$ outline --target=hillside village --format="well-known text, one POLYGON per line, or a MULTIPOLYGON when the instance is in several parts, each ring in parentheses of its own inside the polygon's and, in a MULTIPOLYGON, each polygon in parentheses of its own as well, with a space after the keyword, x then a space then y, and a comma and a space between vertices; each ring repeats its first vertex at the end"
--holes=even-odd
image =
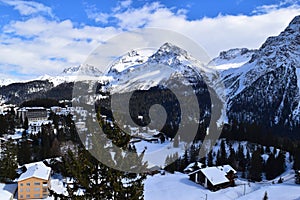
MULTIPOLYGON (((76 177, 68 176, 62 169, 62 157, 71 149, 76 154, 79 139, 76 135, 76 127, 86 132, 85 120, 90 114, 81 107, 53 106, 47 108, 39 106, 28 107, 17 107, 13 105, 1 105, 1 118, 8 120, 6 134, 1 133, 1 167, 0 199, 48 199, 63 198, 69 196, 72 190, 73 195, 80 196, 85 194, 85 188, 77 185, 76 177), (74 116, 79 117, 74 123, 74 116), (14 162, 4 163, 9 159, 14 162)), ((219 194, 228 193, 231 189, 234 194, 230 199, 241 198, 245 195, 261 190, 259 184, 265 184, 269 187, 291 184, 300 189, 295 183, 300 183, 300 172, 293 171, 294 159, 290 154, 279 149, 244 142, 230 141, 221 139, 206 158, 199 159, 196 154, 199 144, 195 143, 190 149, 186 149, 183 155, 170 155, 170 158, 175 156, 176 160, 173 164, 166 166, 163 160, 160 166, 147 166, 150 170, 144 181, 145 189, 144 193, 146 200, 149 193, 148 188, 156 187, 152 183, 162 179, 181 179, 188 186, 187 190, 201 190, 205 198, 219 194), (269 172, 269 167, 274 169, 274 164, 283 158, 281 171, 276 173, 269 172), (262 168, 251 172, 251 164, 256 159, 261 160, 262 168)), ((132 127, 130 143, 138 153, 142 153, 146 149, 150 151, 165 145, 174 148, 184 148, 181 141, 175 141, 154 130, 140 129, 132 127)), ((110 127, 114 127, 112 121, 106 116, 101 116, 110 127)), ((178 182, 176 187, 182 187, 178 182)), ((90 141, 87 137, 85 143, 90 141)))

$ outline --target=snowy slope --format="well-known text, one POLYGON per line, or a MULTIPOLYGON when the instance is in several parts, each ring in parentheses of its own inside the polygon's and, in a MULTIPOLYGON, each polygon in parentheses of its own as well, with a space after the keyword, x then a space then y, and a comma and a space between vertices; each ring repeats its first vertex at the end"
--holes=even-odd
MULTIPOLYGON (((204 76, 209 77, 213 77, 214 70, 208 68, 191 56, 184 50, 169 43, 164 43, 153 55, 153 50, 133 51, 129 52, 126 56, 120 58, 120 60, 113 64, 107 75, 112 76, 114 80, 111 84, 110 92, 117 93, 127 92, 135 90, 147 90, 152 87, 159 85, 166 85, 166 82, 179 74, 184 74, 185 77, 189 76, 200 79, 204 76)), ((183 82, 183 84, 190 84, 188 82, 183 82)))
POLYGON ((150 49, 143 49, 141 50, 132 50, 129 52, 124 56, 122 56, 115 61, 112 65, 110 69, 109 74, 121 72, 129 68, 130 67, 137 65, 139 65, 146 62, 150 56, 154 53, 154 50, 150 49))
POLYGON ((54 86, 56 86, 62 83, 67 82, 73 82, 77 80, 79 76, 94 77, 98 77, 102 75, 102 73, 96 67, 88 65, 82 64, 82 65, 71 67, 64 69, 62 73, 58 74, 57 76, 53 76, 45 75, 38 78, 38 80, 48 80, 54 84, 54 86))
POLYGON ((238 179, 236 181, 237 186, 224 189, 214 192, 206 189, 202 186, 191 181, 189 179, 188 175, 179 173, 178 172, 174 174, 158 175, 152 176, 148 176, 145 182, 145 189, 144 193, 145 197, 145 200, 181 200, 183 199, 188 200, 205 199, 228 200, 240 199, 247 200, 262 199, 266 190, 270 199, 277 199, 292 200, 299 199, 300 190, 299 186, 292 183, 293 179, 282 184, 260 183, 250 183, 246 181, 238 179))
POLYGON ((233 67, 242 64, 239 68, 228 69, 221 72, 222 82, 224 83, 227 96, 227 112, 229 119, 235 119, 239 121, 256 122, 261 123, 270 122, 269 125, 280 124, 288 124, 292 125, 297 118, 299 119, 298 111, 299 107, 299 83, 300 51, 300 16, 296 16, 286 29, 277 36, 269 37, 263 45, 258 50, 252 51, 242 55, 242 50, 232 50, 222 53, 218 58, 214 59, 216 67, 224 68, 227 67, 233 67), (244 64, 238 61, 246 61, 244 64), (289 118, 293 114, 293 119, 289 118))
POLYGON ((231 50, 221 52, 219 56, 215 58, 211 61, 208 63, 208 67, 219 70, 226 70, 234 68, 237 68, 241 66, 249 61, 256 50, 249 50, 245 48, 240 48, 242 49, 229 49, 231 50))

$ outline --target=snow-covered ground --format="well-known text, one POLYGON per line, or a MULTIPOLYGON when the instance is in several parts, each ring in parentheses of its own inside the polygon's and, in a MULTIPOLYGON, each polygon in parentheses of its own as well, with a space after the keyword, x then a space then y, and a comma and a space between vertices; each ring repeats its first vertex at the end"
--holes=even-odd
POLYGON ((185 143, 180 142, 178 148, 174 148, 173 146, 173 142, 171 141, 166 141, 163 143, 154 143, 143 141, 134 144, 137 150, 137 153, 141 153, 146 147, 145 155, 144 153, 143 161, 148 161, 148 166, 152 166, 154 165, 162 167, 166 166, 165 165, 166 158, 168 155, 172 155, 178 152, 179 156, 183 154, 185 149, 185 143))
POLYGON ((206 189, 202 186, 191 181, 189 179, 188 175, 180 173, 162 175, 148 176, 145 182, 145 189, 144 193, 145 197, 145 200, 183 200, 211 199, 218 200, 231 200, 235 199, 242 200, 252 200, 262 199, 266 191, 270 200, 274 200, 278 199, 287 200, 293 200, 300 199, 300 186, 295 184, 294 183, 294 174, 292 170, 282 175, 285 182, 281 184, 277 184, 278 178, 274 180, 275 184, 272 184, 272 181, 265 182, 259 183, 249 183, 248 181, 244 180, 237 179, 236 182, 237 186, 224 189, 214 192, 206 189))

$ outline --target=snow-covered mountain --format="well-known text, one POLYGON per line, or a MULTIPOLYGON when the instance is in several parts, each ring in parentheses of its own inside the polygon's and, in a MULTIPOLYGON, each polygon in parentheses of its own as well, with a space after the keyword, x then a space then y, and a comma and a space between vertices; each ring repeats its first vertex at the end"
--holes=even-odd
POLYGON ((36 80, 41 80, 45 81, 47 80, 52 83, 55 87, 63 83, 68 83, 77 81, 79 76, 94 77, 98 77, 102 75, 102 74, 99 69, 96 68, 96 67, 85 64, 82 64, 78 66, 68 67, 70 68, 65 68, 61 73, 56 76, 44 75, 37 78, 36 80))
POLYGON ((66 76, 76 76, 80 75, 93 76, 101 76, 101 71, 95 67, 87 64, 80 64, 82 65, 70 67, 63 70, 63 72, 59 75, 66 76))
POLYGON ((140 52, 136 51, 132 51, 125 56, 120 58, 120 60, 114 64, 112 66, 108 73, 108 76, 113 76, 113 81, 111 81, 111 90, 113 93, 122 92, 127 92, 137 90, 146 90, 159 85, 167 85, 170 80, 178 75, 178 73, 182 74, 185 78, 184 84, 189 84, 192 82, 196 83, 198 79, 203 79, 202 74, 198 71, 213 73, 213 71, 206 67, 201 63, 190 55, 184 50, 176 46, 169 43, 165 43, 155 52, 146 51, 147 56, 145 56, 145 51, 140 52))
POLYGON ((15 82, 18 82, 18 80, 8 79, 0 79, 0 87, 3 86, 8 85, 15 82))
POLYGON ((237 48, 235 49, 231 49, 227 51, 222 51, 219 55, 219 56, 210 61, 208 65, 209 67, 218 70, 224 70, 233 69, 237 68, 241 66, 250 60, 252 56, 257 50, 250 50, 246 48, 237 48))
MULTIPOLYGON (((245 48, 239 49, 233 49, 222 52, 206 66, 191 56, 187 51, 169 43, 166 43, 157 50, 150 49, 142 50, 133 50, 113 63, 110 69, 106 75, 111 77, 110 81, 106 88, 113 93, 122 93, 137 90, 146 91, 159 85, 169 87, 180 74, 183 75, 182 83, 193 87, 198 95, 203 94, 207 99, 207 88, 205 83, 210 82, 215 88, 220 98, 225 101, 227 115, 230 121, 235 120, 242 122, 246 122, 262 124, 269 126, 298 126, 300 119, 300 43, 300 16, 296 16, 291 22, 287 28, 277 36, 269 37, 263 45, 258 50, 249 50, 245 48), (216 79, 218 73, 222 79, 216 79), (225 87, 219 87, 222 82, 225 87), (224 98, 224 93, 227 98, 224 98)), ((63 83, 75 81, 78 75, 97 76, 103 76, 94 66, 82 65, 65 69, 62 73, 55 77, 47 76, 40 77, 39 80, 52 82, 55 88, 63 83)))
MULTIPOLYGON (((283 125, 293 125, 295 120, 299 120, 299 84, 297 73, 300 67, 300 16, 296 16, 286 29, 277 36, 269 37, 263 45, 257 50, 252 52, 251 59, 236 69, 230 69, 222 72, 222 80, 225 84, 226 90, 228 96, 227 107, 227 111, 229 118, 241 121, 261 123, 264 124, 268 122, 272 125, 280 124, 283 125)), ((243 59, 242 54, 238 58, 243 59)), ((236 60, 237 58, 232 59, 236 60)))
MULTIPOLYGON (((241 122, 255 123, 267 126, 292 127, 298 126, 300 119, 300 92, 300 15, 292 20, 287 28, 277 36, 269 37, 263 45, 258 50, 249 50, 245 48, 239 49, 232 49, 227 51, 221 52, 219 56, 211 61, 206 67, 201 63, 189 55, 185 50, 168 43, 164 44, 160 49, 148 58, 144 57, 140 63, 130 60, 130 55, 122 59, 134 65, 122 67, 124 63, 118 63, 118 73, 110 73, 115 79, 111 83, 113 92, 123 92, 135 90, 147 90, 159 84, 168 86, 168 80, 176 76, 176 72, 183 74, 189 84, 198 81, 193 79, 206 76, 207 80, 212 81, 221 99, 224 92, 217 88, 221 81, 225 86, 226 102, 226 112, 230 121, 235 120, 241 122), (157 64, 169 65, 171 69, 159 67, 157 64), (221 75, 221 79, 213 79, 218 71, 221 75), (196 72, 200 72, 200 76, 196 72)), ((197 85, 199 90, 203 85, 197 85)), ((136 54, 131 58, 135 58, 136 54)))

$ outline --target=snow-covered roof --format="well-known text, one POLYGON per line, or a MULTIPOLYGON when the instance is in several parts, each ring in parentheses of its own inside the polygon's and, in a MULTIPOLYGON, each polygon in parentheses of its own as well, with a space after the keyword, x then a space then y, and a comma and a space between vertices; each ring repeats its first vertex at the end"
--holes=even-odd
MULTIPOLYGON (((195 169, 193 169, 195 165, 196 162, 192 162, 194 163, 190 163, 184 170, 185 171, 192 171, 195 169)), ((202 166, 203 164, 201 162, 197 162, 197 165, 199 169, 203 167, 202 166)))
POLYGON ((10 200, 11 198, 12 197, 13 197, 15 192, 17 188, 17 184, 6 184, 0 183, 0 199, 3 200, 10 200))
POLYGON ((18 111, 22 111, 33 110, 43 110, 46 108, 42 107, 21 107, 23 108, 19 108, 18 111))
POLYGON ((22 138, 22 134, 23 133, 19 132, 17 133, 16 133, 12 135, 8 135, 4 136, 6 137, 6 139, 18 140, 22 138))
POLYGON ((201 169, 200 170, 206 177, 211 183, 212 185, 216 185, 229 182, 229 181, 226 176, 226 173, 223 171, 222 171, 216 167, 209 167, 201 169))
POLYGON ((31 126, 41 126, 46 124, 50 124, 54 121, 50 120, 38 120, 36 121, 30 121, 29 124, 31 126))
POLYGON ((221 166, 217 166, 217 168, 221 170, 222 171, 224 171, 227 175, 228 172, 233 171, 235 173, 237 173, 236 170, 229 165, 223 165, 221 166))
POLYGON ((27 171, 22 174, 18 180, 18 181, 22 181, 26 179, 34 177, 35 178, 43 179, 44 180, 48 180, 50 175, 51 169, 51 168, 46 166, 43 162, 38 162, 34 163, 26 164, 25 166, 27 169, 27 171))
POLYGON ((46 108, 42 107, 26 107, 27 110, 44 110, 46 108))

